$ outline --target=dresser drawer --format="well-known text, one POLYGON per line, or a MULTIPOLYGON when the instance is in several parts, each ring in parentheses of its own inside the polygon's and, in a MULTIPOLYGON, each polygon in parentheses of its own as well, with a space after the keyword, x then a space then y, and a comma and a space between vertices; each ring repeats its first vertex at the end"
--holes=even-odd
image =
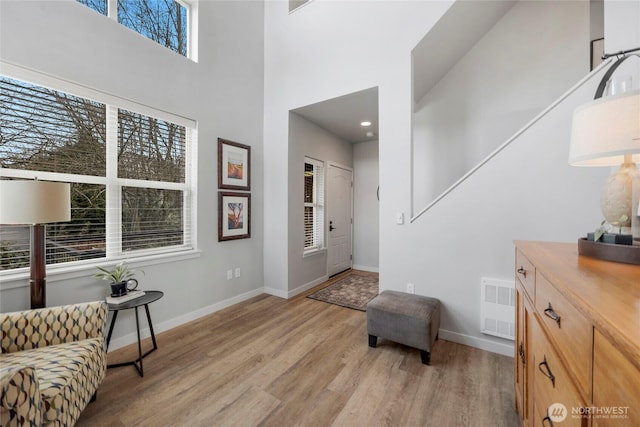
POLYGON ((640 289, 637 285, 640 274, 640 266, 604 261, 580 255, 576 244, 568 243, 517 241, 515 250, 516 264, 516 341, 514 380, 521 425, 527 427, 578 425, 592 427, 607 427, 640 426, 640 289), (565 407, 567 416, 563 421, 559 421, 565 407))
POLYGON ((532 362, 533 358, 528 349, 532 349, 531 342, 531 323, 536 322, 533 305, 525 294, 522 284, 518 281, 516 284, 516 306, 517 310, 516 325, 516 344, 514 362, 515 369, 514 374, 516 389, 516 408, 523 421, 523 426, 528 425, 528 421, 532 419, 533 403, 533 395, 531 386, 532 368, 532 362))
POLYGON ((536 287, 536 270, 532 263, 518 250, 516 252, 516 276, 522 284, 526 292, 529 296, 532 301, 534 300, 536 287))
POLYGON ((537 322, 533 322, 532 329, 534 404, 534 419, 531 425, 538 426, 548 426, 561 424, 563 426, 585 426, 589 423, 586 417, 582 417, 581 413, 586 406, 584 401, 575 387, 559 356, 553 349, 541 327, 537 322))
POLYGON ((593 414, 593 427, 616 426, 640 426, 640 370, 605 337, 600 332, 596 330, 594 335, 593 406, 602 412, 593 414))
POLYGON ((590 375, 592 367, 593 329, 591 323, 541 274, 537 274, 536 283, 536 290, 535 307, 541 322, 554 343, 557 351, 564 359, 568 368, 572 373, 579 391, 586 400, 591 400, 590 391, 590 375))
POLYGON ((534 419, 530 425, 534 427, 588 427, 588 420, 578 418, 578 415, 572 415, 571 408, 568 408, 555 405, 549 406, 542 405, 537 402, 534 405, 534 419), (560 416, 560 411, 565 411, 566 415, 563 419, 561 414, 560 416), (559 416, 556 420, 555 416, 559 416))

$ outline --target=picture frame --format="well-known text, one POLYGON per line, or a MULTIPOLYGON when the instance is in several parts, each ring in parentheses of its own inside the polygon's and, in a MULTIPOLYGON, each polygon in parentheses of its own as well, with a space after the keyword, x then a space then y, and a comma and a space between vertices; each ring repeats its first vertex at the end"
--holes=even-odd
POLYGON ((247 193, 227 192, 219 192, 218 201, 218 241, 224 241, 250 238, 251 212, 251 194, 247 193))
POLYGON ((218 138, 218 185, 219 189, 250 191, 251 157, 251 147, 247 145, 242 144, 221 138, 218 138))
POLYGON ((595 39, 591 41, 591 66, 590 70, 594 69, 603 61, 602 57, 604 53, 604 38, 598 38, 600 39, 595 39))

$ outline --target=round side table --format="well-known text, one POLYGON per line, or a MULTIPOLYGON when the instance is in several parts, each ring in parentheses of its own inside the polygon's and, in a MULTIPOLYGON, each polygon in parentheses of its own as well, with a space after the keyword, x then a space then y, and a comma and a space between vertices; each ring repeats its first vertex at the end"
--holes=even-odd
POLYGON ((107 365, 107 368, 112 368, 133 365, 136 369, 141 377, 144 377, 143 362, 143 358, 150 354, 158 348, 155 336, 148 306, 151 303, 160 299, 164 295, 162 291, 145 291, 145 295, 117 304, 108 304, 108 310, 113 313, 107 337, 107 350, 108 348, 119 311, 130 309, 135 309, 138 349, 138 358, 132 361, 125 362, 107 365), (140 328, 138 308, 144 306, 146 313, 148 324, 150 329, 153 348, 143 354, 141 345, 140 328))

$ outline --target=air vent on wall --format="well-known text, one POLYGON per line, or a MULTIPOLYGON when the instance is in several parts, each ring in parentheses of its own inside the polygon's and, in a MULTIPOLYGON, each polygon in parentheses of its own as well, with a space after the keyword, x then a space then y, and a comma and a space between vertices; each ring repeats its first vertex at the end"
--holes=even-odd
POLYGON ((492 335, 511 340, 515 340, 515 282, 511 281, 487 278, 481 278, 481 331, 485 334, 492 335))

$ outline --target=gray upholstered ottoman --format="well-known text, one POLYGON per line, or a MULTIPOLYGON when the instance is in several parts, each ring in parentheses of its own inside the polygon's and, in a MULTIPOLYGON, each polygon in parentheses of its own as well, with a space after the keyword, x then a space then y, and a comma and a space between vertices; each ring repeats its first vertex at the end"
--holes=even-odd
POLYGON ((367 304, 366 310, 369 347, 376 347, 377 339, 379 337, 412 347, 420 350, 422 363, 429 365, 431 349, 438 336, 440 317, 440 301, 435 298, 395 291, 384 291, 367 304))

